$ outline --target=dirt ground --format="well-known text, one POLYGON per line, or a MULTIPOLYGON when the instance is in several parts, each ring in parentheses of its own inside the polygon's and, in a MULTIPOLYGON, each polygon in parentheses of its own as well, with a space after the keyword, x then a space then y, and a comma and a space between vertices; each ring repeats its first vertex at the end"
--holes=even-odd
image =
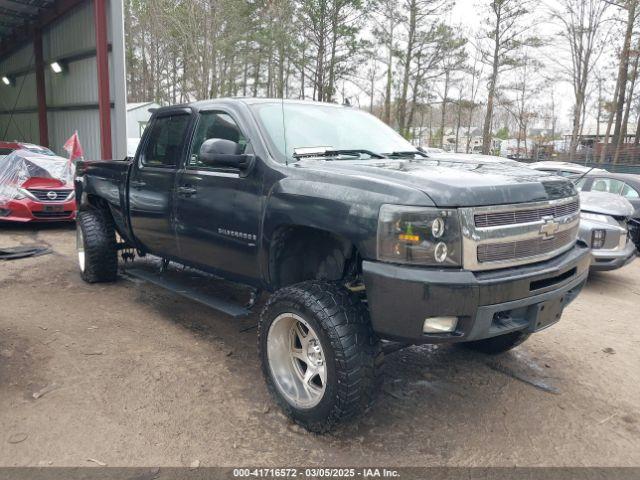
POLYGON ((640 259, 620 271, 593 275, 579 298, 568 308, 559 324, 537 335, 511 353, 494 358, 450 347, 413 347, 387 356, 384 388, 368 415, 325 436, 310 435, 292 424, 275 408, 262 379, 256 354, 255 315, 237 321, 147 283, 122 279, 111 285, 86 285, 80 280, 75 263, 75 234, 72 227, 0 227, 0 246, 48 242, 54 254, 28 259, 0 262, 0 466, 88 466, 91 458, 112 466, 188 466, 197 461, 202 466, 374 466, 640 466, 640 259))

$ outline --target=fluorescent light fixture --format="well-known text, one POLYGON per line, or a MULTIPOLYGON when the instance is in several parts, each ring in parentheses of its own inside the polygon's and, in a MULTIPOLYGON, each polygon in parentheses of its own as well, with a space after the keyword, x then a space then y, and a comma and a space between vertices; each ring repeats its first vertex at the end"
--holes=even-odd
POLYGON ((64 68, 63 64, 61 62, 55 61, 50 64, 51 69, 54 73, 59 74, 63 72, 64 68))
POLYGON ((12 79, 7 76, 2 76, 1 81, 2 79, 3 84, 7 86, 12 86, 13 84, 13 83, 12 79))

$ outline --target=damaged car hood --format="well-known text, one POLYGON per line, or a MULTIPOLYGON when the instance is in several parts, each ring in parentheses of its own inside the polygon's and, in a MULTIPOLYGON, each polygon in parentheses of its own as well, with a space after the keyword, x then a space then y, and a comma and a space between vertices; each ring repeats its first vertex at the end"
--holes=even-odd
POLYGON ((595 192, 589 191, 587 192, 580 192, 581 210, 587 212, 608 215, 616 217, 631 217, 634 212, 634 208, 628 200, 618 195, 604 192, 595 192))
POLYGON ((455 154, 443 154, 417 159, 379 159, 353 160, 303 159, 295 164, 298 168, 318 170, 328 173, 356 176, 376 181, 393 182, 417 189, 428 195, 438 207, 459 207, 510 204, 541 201, 568 197, 577 194, 573 184, 569 181, 560 177, 530 169, 521 163, 496 157, 455 154))

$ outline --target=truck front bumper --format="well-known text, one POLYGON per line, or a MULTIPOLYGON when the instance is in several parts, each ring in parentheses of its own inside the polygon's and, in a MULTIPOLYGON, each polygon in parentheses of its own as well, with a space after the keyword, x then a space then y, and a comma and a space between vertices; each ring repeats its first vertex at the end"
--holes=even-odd
POLYGON ((569 251, 551 260, 530 265, 493 271, 473 272, 466 270, 431 269, 367 261, 363 262, 363 270, 369 308, 374 329, 381 338, 410 343, 432 343, 461 342, 484 339, 516 331, 534 332, 545 328, 558 321, 563 310, 578 294, 586 282, 591 260, 590 250, 581 242, 569 251), (447 333, 423 333, 424 319, 443 316, 457 317, 456 329, 447 333))

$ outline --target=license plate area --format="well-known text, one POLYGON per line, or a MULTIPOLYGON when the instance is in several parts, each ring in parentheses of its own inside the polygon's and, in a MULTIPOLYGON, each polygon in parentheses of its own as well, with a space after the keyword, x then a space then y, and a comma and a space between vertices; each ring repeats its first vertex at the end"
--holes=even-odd
POLYGON ((533 307, 537 309, 530 325, 530 330, 534 332, 542 330, 559 321, 561 317, 565 304, 564 300, 565 300, 564 296, 557 298, 537 304, 533 307))
POLYGON ((42 210, 42 211, 47 212, 60 212, 64 211, 64 205, 45 205, 42 210))

